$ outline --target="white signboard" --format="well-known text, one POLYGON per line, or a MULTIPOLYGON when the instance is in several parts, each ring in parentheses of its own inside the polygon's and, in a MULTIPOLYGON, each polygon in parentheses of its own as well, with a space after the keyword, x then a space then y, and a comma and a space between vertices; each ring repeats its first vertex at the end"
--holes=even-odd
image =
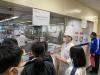
POLYGON ((49 25, 50 19, 50 12, 45 11, 37 9, 33 9, 33 25, 49 25))
POLYGON ((87 28, 87 20, 82 20, 81 28, 82 27, 83 28, 87 28))

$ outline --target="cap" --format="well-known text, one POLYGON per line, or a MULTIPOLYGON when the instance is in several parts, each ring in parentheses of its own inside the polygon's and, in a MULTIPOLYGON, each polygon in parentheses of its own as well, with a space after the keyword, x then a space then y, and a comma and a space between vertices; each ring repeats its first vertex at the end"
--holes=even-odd
POLYGON ((73 38, 74 34, 73 30, 69 29, 67 29, 64 34, 66 36, 67 35, 73 38))
POLYGON ((67 35, 73 38, 74 32, 73 31, 73 27, 71 26, 67 26, 65 31, 64 35, 67 35))
POLYGON ((65 31, 64 36, 69 36, 73 38, 73 33, 66 32, 65 31))

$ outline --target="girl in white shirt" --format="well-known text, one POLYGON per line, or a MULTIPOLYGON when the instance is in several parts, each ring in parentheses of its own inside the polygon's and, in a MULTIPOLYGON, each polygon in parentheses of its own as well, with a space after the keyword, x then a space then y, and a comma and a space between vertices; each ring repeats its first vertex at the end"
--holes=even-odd
POLYGON ((86 75, 86 67, 85 69, 86 63, 86 59, 84 51, 82 47, 78 46, 74 46, 70 48, 70 55, 72 62, 73 65, 70 65, 68 69, 66 71, 65 75, 86 75))

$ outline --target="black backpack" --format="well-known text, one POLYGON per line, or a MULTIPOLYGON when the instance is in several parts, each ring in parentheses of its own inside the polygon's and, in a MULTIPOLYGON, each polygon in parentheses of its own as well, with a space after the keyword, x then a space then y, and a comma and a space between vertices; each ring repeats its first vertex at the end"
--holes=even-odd
MULTIPOLYGON (((25 66, 23 71, 22 71, 21 75, 35 75, 34 70, 35 69, 34 66, 34 62, 35 60, 28 62, 25 66)), ((45 62, 45 69, 43 73, 40 74, 42 75, 56 75, 56 74, 53 64, 47 61, 43 61, 45 62)))

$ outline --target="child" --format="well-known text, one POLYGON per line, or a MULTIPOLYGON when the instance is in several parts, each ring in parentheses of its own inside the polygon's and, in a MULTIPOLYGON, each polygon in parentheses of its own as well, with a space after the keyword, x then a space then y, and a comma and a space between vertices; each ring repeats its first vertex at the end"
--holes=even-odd
POLYGON ((74 46, 72 47, 71 47, 70 51, 70 55, 73 65, 69 65, 71 66, 66 70, 66 75, 86 75, 86 67, 85 69, 86 63, 86 59, 84 51, 82 47, 78 46, 74 46))
POLYGON ((24 69, 21 74, 22 75, 56 75, 54 67, 52 62, 49 61, 44 59, 45 53, 45 48, 44 44, 40 42, 37 42, 33 44, 31 48, 32 52, 34 56, 33 60, 29 62, 26 64, 24 69))
POLYGON ((0 46, 0 75, 17 75, 18 73, 17 69, 15 68, 20 64, 21 60, 22 53, 23 53, 19 47, 15 47, 5 46, 0 46))

